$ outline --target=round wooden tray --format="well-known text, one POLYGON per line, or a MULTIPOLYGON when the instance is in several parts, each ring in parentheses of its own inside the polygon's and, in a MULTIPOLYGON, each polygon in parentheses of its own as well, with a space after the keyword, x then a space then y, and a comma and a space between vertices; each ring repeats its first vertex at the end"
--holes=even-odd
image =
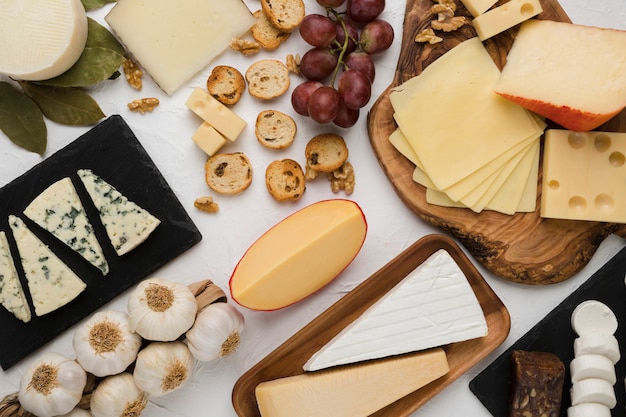
MULTIPOLYGON (((391 145, 388 139, 390 134, 396 129, 389 97, 392 88, 417 75, 432 62, 459 43, 476 35, 474 29, 469 25, 445 35, 443 42, 433 45, 414 42, 415 34, 429 25, 431 17, 428 11, 432 5, 432 0, 408 0, 403 28, 402 45, 394 79, 392 83, 375 102, 368 116, 368 129, 371 144, 382 168, 401 200, 423 220, 449 233, 460 241, 479 262, 496 275, 504 279, 524 284, 541 285, 559 282, 569 278, 585 266, 605 238, 613 233, 626 237, 626 225, 592 222, 546 219, 539 216, 541 174, 538 183, 538 202, 536 211, 531 213, 520 213, 512 216, 490 211, 484 211, 478 214, 468 209, 440 207, 426 202, 425 188, 411 180, 414 166, 391 145)), ((515 31, 509 30, 485 42, 485 46, 497 65, 502 68, 514 39, 515 31)), ((570 22, 569 18, 556 0, 541 0, 543 12, 536 18, 559 21, 570 22)), ((626 131, 626 110, 598 129, 606 131, 626 131)), ((472 17, 460 4, 456 14, 472 17)))

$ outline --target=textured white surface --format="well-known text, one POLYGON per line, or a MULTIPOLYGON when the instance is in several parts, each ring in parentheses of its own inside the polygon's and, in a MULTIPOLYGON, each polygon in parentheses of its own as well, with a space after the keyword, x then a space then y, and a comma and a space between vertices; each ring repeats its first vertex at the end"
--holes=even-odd
MULTIPOLYGON (((261 110, 275 108, 293 114, 289 102, 289 93, 270 103, 259 102, 246 93, 234 108, 249 124, 242 137, 222 150, 246 152, 253 163, 255 178, 248 191, 236 196, 215 196, 221 208, 217 215, 198 212, 193 206, 194 198, 211 192, 204 182, 204 155, 190 139, 201 121, 185 107, 184 103, 195 87, 202 87, 213 65, 227 63, 243 71, 256 60, 267 56, 283 60, 288 53, 304 53, 308 47, 296 35, 274 52, 244 57, 228 51, 169 98, 146 76, 143 92, 137 93, 122 80, 104 83, 93 89, 92 93, 107 115, 121 114, 150 154, 198 226, 205 238, 196 246, 154 275, 189 283, 209 277, 226 290, 229 276, 239 258, 254 240, 277 222, 297 209, 319 200, 336 197, 322 178, 309 184, 303 198, 297 203, 279 203, 271 199, 265 188, 263 174, 267 165, 275 159, 288 157, 303 162, 305 142, 315 134, 327 130, 298 116, 298 135, 292 148, 278 152, 263 148, 257 142, 251 126, 261 110), (162 103, 154 112, 143 115, 129 112, 125 104, 135 98, 157 96, 162 103)), ((153 417, 192 417, 205 415, 208 405, 215 417, 236 417, 231 401, 232 388, 239 376, 332 304, 422 236, 439 231, 420 220, 400 201, 384 175, 369 144, 364 111, 357 125, 343 133, 350 150, 350 160, 355 167, 357 183, 355 192, 349 197, 359 203, 367 216, 369 232, 361 253, 341 276, 315 296, 286 309, 274 312, 254 312, 242 309, 246 320, 242 347, 227 359, 199 365, 192 381, 185 389, 153 401, 145 415, 153 417)), ((468 382, 602 265, 625 244, 620 238, 612 237, 603 243, 587 267, 574 277, 562 283, 546 287, 527 287, 501 280, 479 267, 486 279, 508 308, 512 318, 511 333, 503 345, 415 413, 414 417, 456 416, 489 417, 489 413, 468 389, 468 382), (527 307, 531 298, 533 308, 527 307)), ((560 0, 573 22, 626 29, 626 9, 623 0, 560 0)), ((0 133, 0 187, 42 161, 40 157, 17 148, 0 133)), ((376 97, 391 83, 399 52, 399 38, 389 51, 377 57, 377 73, 372 93, 376 97)), ((68 128, 47 121, 49 142, 45 158, 86 131, 86 128, 68 128)), ((0 371, 0 396, 17 391, 19 377, 33 358, 28 358, 6 372, 0 371)), ((383 17, 393 24, 397 34, 401 33, 405 5, 403 1, 389 0, 383 17)), ((72 328, 46 346, 42 350, 72 354, 71 340, 72 328)), ((127 292, 111 302, 107 307, 126 311, 127 292)), ((312 0, 306 0, 307 12, 318 12, 322 9, 312 0)), ((102 23, 106 9, 89 13, 102 23)), ((244 0, 252 11, 259 7, 257 0, 244 0)), ((292 75, 292 89, 299 80, 292 75)))

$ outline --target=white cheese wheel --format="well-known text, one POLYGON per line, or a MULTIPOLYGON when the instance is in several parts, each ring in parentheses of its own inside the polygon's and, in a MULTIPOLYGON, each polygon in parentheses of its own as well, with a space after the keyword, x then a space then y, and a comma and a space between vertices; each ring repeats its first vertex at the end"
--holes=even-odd
POLYGON ((572 405, 576 405, 586 403, 597 403, 602 404, 611 409, 615 407, 617 402, 613 386, 605 380, 594 378, 579 381, 574 383, 571 388, 570 393, 572 405))
POLYGON ((614 385, 616 382, 616 376, 615 367, 610 358, 603 355, 593 354, 584 354, 573 359, 570 364, 571 382, 576 382, 584 379, 595 378, 603 379, 614 385))
POLYGON ((86 43, 88 28, 86 12, 80 0, 3 0, 0 16, 0 73, 22 80, 43 80, 55 77, 65 72, 78 60, 86 43))
POLYGON ((610 408, 602 404, 596 403, 583 403, 567 408, 567 417, 611 417, 611 413, 610 408))
POLYGON ((587 354, 597 354, 607 356, 615 365, 621 357, 620 353, 619 344, 615 336, 599 332, 592 332, 580 336, 574 340, 574 356, 576 357, 587 354))
POLYGON ((601 302, 596 300, 588 300, 579 304, 574 310, 571 316, 571 324, 572 328, 579 336, 585 334, 592 332, 602 332, 608 334, 614 334, 618 326, 617 318, 613 312, 608 306, 601 302))

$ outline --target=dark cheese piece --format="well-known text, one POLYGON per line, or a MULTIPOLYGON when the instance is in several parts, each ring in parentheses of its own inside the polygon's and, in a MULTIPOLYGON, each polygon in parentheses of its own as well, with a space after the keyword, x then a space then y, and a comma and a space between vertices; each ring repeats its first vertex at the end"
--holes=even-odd
POLYGON ((510 388, 509 409, 509 417, 559 417, 562 396, 565 371, 564 363, 554 353, 533 351, 513 350, 511 356, 511 375, 512 379, 510 388))

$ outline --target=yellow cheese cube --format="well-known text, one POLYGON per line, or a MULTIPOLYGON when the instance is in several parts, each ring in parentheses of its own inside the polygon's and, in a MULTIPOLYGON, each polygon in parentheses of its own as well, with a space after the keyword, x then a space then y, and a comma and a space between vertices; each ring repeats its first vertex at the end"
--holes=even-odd
POLYGON ((193 135, 192 139, 207 155, 212 156, 227 142, 227 139, 214 129, 211 125, 206 122, 203 122, 193 135))
POLYGON ((214 98, 206 90, 199 88, 195 88, 191 95, 186 102, 186 106, 229 140, 234 141, 241 133, 245 128, 247 124, 244 120, 227 107, 214 98))
POLYGON ((494 36, 502 32, 539 14, 542 10, 539 0, 510 0, 510 1, 475 18, 472 23, 480 39, 485 40, 494 36))

